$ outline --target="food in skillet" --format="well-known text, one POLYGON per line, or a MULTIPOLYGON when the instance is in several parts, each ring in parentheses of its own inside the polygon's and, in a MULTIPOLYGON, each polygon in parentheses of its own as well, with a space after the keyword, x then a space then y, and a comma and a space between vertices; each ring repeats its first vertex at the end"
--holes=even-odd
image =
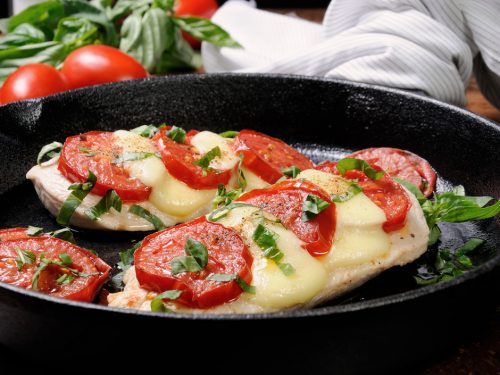
POLYGON ((37 291, 54 296, 77 301, 92 302, 108 278, 111 267, 93 253, 64 240, 37 231, 33 232, 25 228, 0 229, 0 282, 2 282, 37 291))
POLYGON ((186 131, 176 127, 163 127, 143 126, 131 131, 99 132, 95 131, 67 138, 63 146, 55 143, 45 147, 40 156, 49 155, 62 148, 58 157, 33 167, 26 176, 32 181, 43 204, 57 218, 58 224, 71 225, 87 228, 136 231, 160 229, 193 219, 210 211, 215 198, 223 202, 229 194, 234 196, 244 191, 267 186, 283 176, 282 170, 294 165, 302 169, 312 168, 312 162, 300 153, 280 140, 254 131, 226 132, 221 135, 206 131, 186 131))

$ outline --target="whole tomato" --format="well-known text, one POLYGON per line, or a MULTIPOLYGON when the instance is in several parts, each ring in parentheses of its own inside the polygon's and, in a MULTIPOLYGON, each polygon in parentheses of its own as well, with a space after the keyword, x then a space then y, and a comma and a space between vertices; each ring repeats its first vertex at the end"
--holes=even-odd
POLYGON ((90 45, 78 49, 69 54, 64 63, 61 73, 65 76, 69 86, 72 89, 100 84, 128 80, 144 78, 148 76, 148 73, 142 65, 129 55, 115 48, 103 45, 90 45))
POLYGON ((8 77, 4 83, 0 92, 0 103, 4 104, 20 100, 41 97, 67 90, 68 86, 66 81, 59 71, 50 65, 39 63, 25 65, 19 68, 8 77))
MULTIPOLYGON (((175 12, 177 16, 195 16, 210 19, 218 8, 218 4, 216 0, 181 0, 177 2, 177 6, 175 12)), ((188 41, 193 48, 199 49, 202 43, 188 34, 183 31, 183 36, 186 41, 188 41)))

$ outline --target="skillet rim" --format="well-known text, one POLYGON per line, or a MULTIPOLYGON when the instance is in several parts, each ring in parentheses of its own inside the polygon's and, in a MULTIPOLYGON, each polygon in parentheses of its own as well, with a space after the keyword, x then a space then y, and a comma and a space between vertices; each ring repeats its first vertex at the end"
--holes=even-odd
MULTIPOLYGON (((500 265, 500 251, 487 261, 462 275, 452 280, 422 287, 412 290, 364 301, 330 306, 317 307, 312 309, 303 309, 287 310, 269 313, 247 314, 222 314, 202 313, 198 314, 178 313, 158 313, 132 309, 115 308, 94 303, 78 302, 50 296, 8 284, 0 283, 0 289, 4 289, 29 298, 54 304, 113 314, 116 313, 147 318, 160 319, 225 321, 282 319, 295 318, 309 318, 349 313, 364 310, 369 310, 411 301, 423 297, 433 295, 447 289, 452 289, 462 284, 477 278, 493 270, 500 265)), ((418 101, 434 105, 449 111, 456 112, 492 129, 500 138, 500 125, 488 119, 457 106, 439 101, 421 94, 406 91, 399 89, 382 86, 336 79, 298 75, 246 73, 242 74, 230 73, 214 73, 210 74, 187 74, 176 76, 148 77, 144 79, 112 83, 72 90, 45 97, 4 104, 0 108, 11 106, 16 107, 21 107, 27 104, 40 103, 47 101, 65 100, 86 92, 160 81, 192 80, 241 78, 250 80, 255 78, 264 79, 273 79, 297 81, 314 81, 339 85, 352 89, 363 88, 391 94, 402 97, 406 100, 418 101)))

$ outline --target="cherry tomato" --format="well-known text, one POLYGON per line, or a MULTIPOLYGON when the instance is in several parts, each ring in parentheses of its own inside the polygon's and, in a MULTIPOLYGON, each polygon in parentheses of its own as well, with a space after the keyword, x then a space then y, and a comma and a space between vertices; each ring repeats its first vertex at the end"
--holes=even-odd
MULTIPOLYGON (((363 188, 363 193, 373 202, 384 211, 386 217, 386 221, 383 225, 384 231, 388 233, 400 229, 405 225, 407 213, 411 207, 411 202, 405 190, 386 173, 380 180, 371 180, 362 172, 355 170, 350 170, 345 173, 343 177, 347 179, 354 180, 363 188)), ((315 169, 325 172, 338 175, 341 173, 337 170, 335 162, 324 162, 317 166, 315 169)), ((376 165, 370 165, 377 170, 382 170, 376 165)))
POLYGON ((193 189, 215 189, 220 184, 226 185, 229 181, 233 173, 233 169, 225 170, 205 170, 193 163, 202 157, 189 143, 190 138, 194 132, 187 133, 191 136, 187 137, 185 143, 178 143, 169 138, 167 134, 169 127, 161 129, 159 133, 152 139, 160 152, 164 164, 169 173, 177 179, 185 183, 193 189))
MULTIPOLYGON (((181 0, 177 2, 177 7, 175 8, 175 12, 177 16, 195 16, 210 19, 218 8, 218 3, 214 0, 181 0)), ((188 33, 182 32, 183 36, 190 44, 194 48, 199 49, 201 45, 200 41, 192 37, 188 33)))
POLYGON ((243 165, 265 181, 272 184, 284 175, 281 169, 294 166, 302 170, 309 169, 314 167, 313 163, 305 156, 279 139, 268 136, 252 130, 241 130, 235 140, 234 147, 235 151, 244 155, 243 165))
POLYGON ((38 290, 43 293, 72 300, 92 302, 99 290, 107 280, 111 267, 91 252, 68 242, 48 236, 41 236, 0 242, 0 281, 28 289, 32 289, 32 283, 36 270, 40 263, 42 254, 48 259, 55 261, 60 261, 59 255, 66 254, 70 257, 71 263, 66 267, 51 264, 41 272, 38 281, 38 290), (35 256, 35 260, 30 264, 29 262, 19 263, 19 251, 30 252, 35 256), (70 272, 68 267, 86 275, 76 275, 70 272), (64 274, 70 276, 64 283, 60 279, 64 274))
POLYGON ((369 148, 355 152, 347 157, 357 158, 370 161, 370 163, 378 165, 391 176, 398 177, 414 184, 423 192, 425 196, 429 197, 435 189, 436 179, 436 173, 429 163, 424 159, 417 155, 411 152, 394 148, 382 147, 384 148, 369 148))
POLYGON ((30 238, 27 233, 27 229, 25 228, 11 228, 7 229, 0 229, 0 242, 19 239, 30 238))
POLYGON ((69 87, 73 89, 83 87, 112 82, 144 78, 148 76, 148 73, 142 65, 129 55, 115 48, 103 45, 90 45, 78 49, 69 54, 64 63, 62 70, 62 74, 66 77, 69 87))
POLYGON ((67 138, 63 147, 58 163, 58 168, 62 175, 73 182, 84 182, 88 179, 89 170, 93 172, 97 177, 97 181, 91 193, 104 196, 107 191, 113 189, 120 197, 125 202, 137 202, 147 200, 151 192, 151 188, 143 184, 140 180, 130 177, 128 171, 120 164, 112 163, 113 160, 117 158, 123 153, 123 149, 114 143, 114 136, 112 132, 105 132, 94 131, 67 138))
POLYGON ((143 288, 161 293, 168 290, 182 290, 182 295, 175 301, 194 308, 209 308, 235 299, 243 292, 235 281, 225 282, 218 282, 206 279, 213 274, 237 274, 250 285, 252 279, 251 268, 253 259, 247 247, 238 233, 219 224, 207 221, 204 216, 191 222, 166 229, 147 236, 134 254, 135 269, 138 281, 143 288), (185 272, 175 275, 171 274, 171 261, 176 257, 185 255, 185 244, 188 238, 201 242, 208 249, 208 264, 201 272, 185 272))
POLYGON ((277 217, 285 227, 295 233, 300 239, 306 243, 304 247, 311 255, 316 256, 324 255, 328 253, 332 245, 336 224, 335 206, 330 199, 327 193, 315 185, 307 181, 289 180, 285 180, 266 189, 255 189, 241 196, 238 201, 246 202, 259 207, 277 217), (304 222, 302 219, 302 207, 308 195, 314 195, 329 203, 328 207, 319 213, 316 217, 304 222))
POLYGON ((4 83, 0 92, 0 102, 4 104, 15 101, 40 97, 46 96, 67 90, 68 86, 64 76, 58 70, 51 66, 46 64, 37 63, 25 65, 19 68, 8 77, 4 83))

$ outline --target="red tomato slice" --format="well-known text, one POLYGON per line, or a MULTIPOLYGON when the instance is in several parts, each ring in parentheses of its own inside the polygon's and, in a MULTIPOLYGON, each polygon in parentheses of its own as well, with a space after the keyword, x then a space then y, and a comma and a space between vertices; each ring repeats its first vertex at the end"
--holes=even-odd
POLYGON ((11 228, 7 229, 0 229, 0 242, 14 240, 27 238, 31 238, 31 237, 27 235, 27 229, 25 228, 11 228))
POLYGON ((70 256, 72 263, 69 267, 88 274, 99 273, 90 277, 76 276, 70 283, 58 284, 56 280, 62 275, 69 272, 65 269, 55 265, 51 265, 41 272, 38 284, 40 292, 50 295, 78 301, 92 302, 100 289, 107 279, 111 267, 91 252, 63 240, 47 236, 41 236, 0 242, 0 281, 18 286, 27 289, 31 289, 32 280, 43 252, 46 258, 60 262, 59 255, 64 253, 70 256), (31 264, 24 264, 20 271, 16 263, 18 256, 17 249, 33 252, 37 259, 31 264))
MULTIPOLYGON (((343 177, 352 180, 356 180, 359 185, 363 188, 363 193, 373 202, 384 211, 386 217, 386 221, 383 225, 384 231, 388 233, 402 228, 405 224, 407 214, 411 206, 411 202, 405 190, 386 173, 380 180, 372 180, 363 173, 356 170, 351 170, 346 172, 343 177)), ((318 165, 315 169, 325 172, 340 175, 336 167, 336 163, 327 161, 318 165)), ((371 165, 375 170, 382 170, 377 165, 371 165)))
POLYGON ((318 256, 326 254, 330 251, 332 244, 336 223, 335 207, 327 193, 315 185, 307 181, 291 180, 286 180, 270 187, 266 189, 255 189, 241 196, 238 201, 246 202, 259 207, 277 217, 285 227, 295 233, 299 239, 307 243, 303 246, 312 256, 318 256), (315 195, 328 202, 330 206, 321 212, 314 218, 306 222, 302 221, 302 209, 304 202, 308 195, 315 195))
POLYGON ((193 163, 204 156, 200 154, 189 143, 190 139, 197 133, 190 131, 185 143, 178 143, 167 137, 168 127, 160 129, 153 140, 160 152, 164 164, 169 173, 177 179, 185 183, 190 187, 194 189, 215 189, 220 184, 227 185, 235 169, 216 171, 206 171, 205 174, 202 168, 193 163))
POLYGON ((237 274, 250 285, 252 279, 251 268, 253 259, 247 247, 238 233, 219 224, 207 221, 204 216, 191 222, 166 229, 148 236, 143 240, 142 244, 136 251, 134 257, 136 274, 141 286, 146 289, 161 292, 168 290, 181 290, 182 294, 176 301, 188 306, 198 308, 209 308, 235 299, 243 292, 235 281, 227 282, 218 282, 206 279, 213 274, 237 274), (208 264, 200 273, 188 272, 175 275, 170 274, 170 263, 176 256, 186 256, 184 247, 188 237, 204 243, 208 251, 208 264))
POLYGON ((408 181, 417 186, 423 192, 425 196, 429 197, 435 189, 436 181, 436 173, 429 163, 424 159, 414 153, 404 150, 393 148, 384 147, 382 148, 369 148, 355 152, 347 157, 357 158, 370 161, 370 163, 376 164, 391 176, 398 177, 408 181))
POLYGON ((97 177, 97 181, 91 193, 104 196, 108 190, 114 189, 124 202, 137 202, 147 200, 151 192, 151 188, 143 184, 140 180, 130 177, 128 171, 119 164, 113 164, 112 160, 116 159, 123 151, 121 147, 114 144, 112 132, 104 132, 94 131, 67 138, 61 153, 58 164, 58 168, 61 173, 72 182, 83 182, 87 180, 89 168, 97 177))
POLYGON ((235 151, 244 155, 243 165, 265 181, 272 184, 284 175, 281 169, 294 166, 302 170, 309 169, 314 167, 313 163, 305 156, 279 139, 271 137, 255 131, 249 130, 241 130, 235 140, 234 147, 235 151))

